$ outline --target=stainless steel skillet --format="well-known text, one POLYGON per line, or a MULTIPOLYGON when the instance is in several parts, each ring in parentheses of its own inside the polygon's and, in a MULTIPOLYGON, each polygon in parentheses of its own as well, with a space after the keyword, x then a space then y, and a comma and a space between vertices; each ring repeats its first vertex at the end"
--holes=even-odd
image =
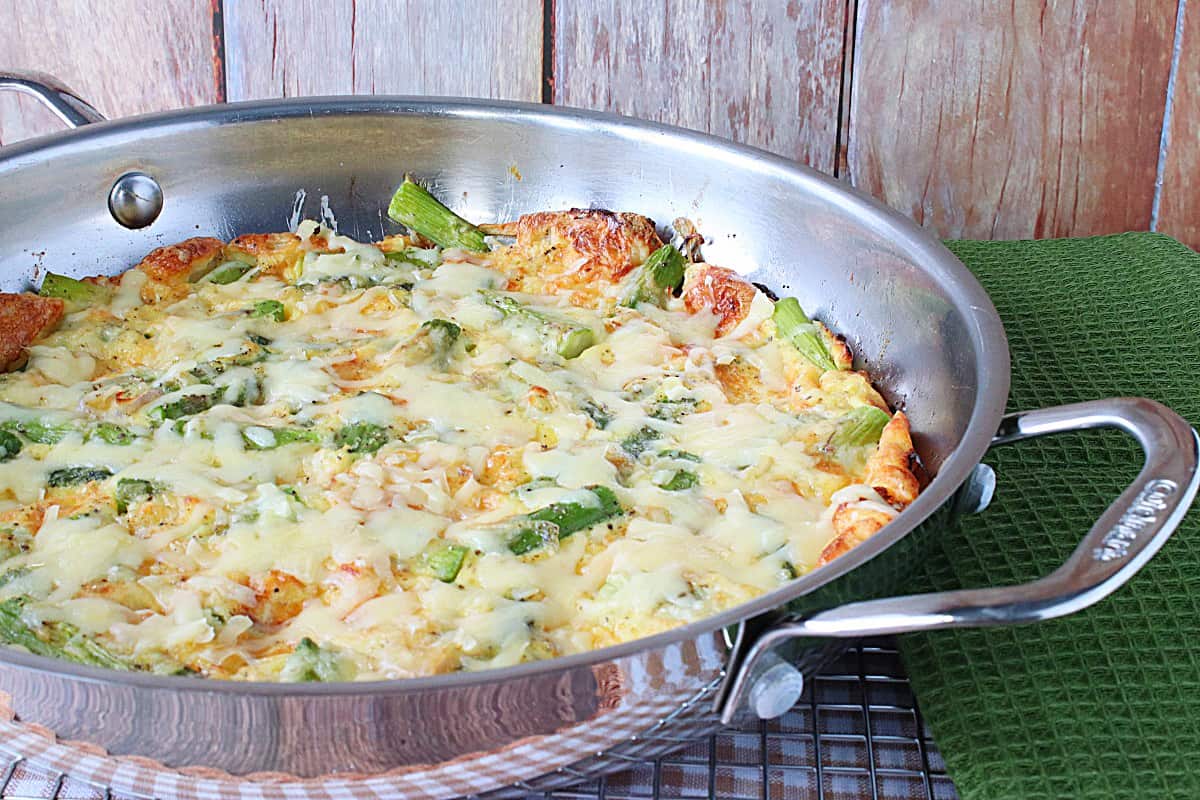
POLYGON ((320 98, 216 106, 105 122, 84 102, 43 76, 0 74, 0 85, 31 92, 76 129, 0 150, 0 290, 26 289, 42 269, 74 275, 121 272, 152 248, 202 233, 227 239, 242 233, 282 229, 297 214, 335 218, 341 232, 369 240, 395 231, 381 211, 406 171, 422 177, 468 219, 503 220, 527 211, 589 205, 637 211, 660 221, 688 215, 711 239, 706 260, 746 270, 754 281, 798 297, 805 308, 845 335, 890 401, 906 407, 931 481, 919 499, 880 534, 848 555, 761 598, 699 623, 618 647, 500 670, 391 682, 324 685, 234 684, 103 671, 0 648, 0 690, 11 693, 18 716, 119 753, 148 756, 174 766, 203 765, 239 774, 268 770, 299 776, 424 768, 466 758, 484 792, 518 781, 541 789, 671 747, 738 713, 778 714, 796 698, 803 675, 836 640, 870 634, 1037 621, 1082 609, 1118 588, 1160 548, 1191 503, 1197 488, 1197 435, 1180 417, 1149 399, 1112 399, 1004 416, 1010 368, 1004 329, 981 286, 951 254, 912 223, 830 178, 766 153, 687 131, 590 112, 523 104, 398 97, 320 98), (980 460, 989 447, 1044 434, 1093 427, 1120 427, 1138 440, 1147 454, 1143 472, 1088 532, 1066 565, 1040 581, 1016 587, 876 599, 897 591, 938 524, 917 525, 941 509, 978 503, 989 487, 980 460))

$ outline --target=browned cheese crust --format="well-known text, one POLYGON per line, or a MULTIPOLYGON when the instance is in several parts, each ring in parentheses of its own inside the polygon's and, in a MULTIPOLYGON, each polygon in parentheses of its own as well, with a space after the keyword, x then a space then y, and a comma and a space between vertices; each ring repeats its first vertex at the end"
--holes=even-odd
POLYGON ((287 269, 293 267, 300 261, 304 254, 299 237, 292 233, 267 233, 263 234, 249 234, 238 237, 231 241, 225 251, 226 257, 255 265, 264 273, 279 276, 287 269))
POLYGON ((25 358, 25 348, 56 326, 64 314, 65 304, 61 299, 43 297, 28 293, 14 294, 0 293, 0 371, 8 371, 19 366, 25 358))
POLYGON ((736 358, 730 362, 714 365, 714 373, 730 403, 756 403, 764 400, 764 393, 761 374, 756 366, 741 358, 736 358))
MULTIPOLYGON (((915 457, 908 420, 902 411, 897 411, 884 428, 878 446, 868 461, 864 481, 895 509, 903 510, 915 499, 920 489, 919 482, 911 468, 915 457)), ((890 522, 894 516, 875 504, 864 502, 853 502, 840 504, 833 515, 834 538, 823 550, 817 566, 826 564, 872 536, 890 522)))
POLYGON ((539 260, 540 274, 515 274, 509 288, 514 291, 525 290, 528 278, 543 279, 548 288, 579 288, 598 281, 615 283, 642 263, 662 243, 651 220, 638 214, 578 208, 566 211, 542 212, 525 215, 514 222, 479 226, 485 233, 516 237, 516 247, 526 258, 539 260))
POLYGON ((718 319, 716 333, 718 337, 730 332, 749 314, 757 289, 734 271, 713 265, 701 263, 693 266, 687 270, 682 296, 687 310, 694 315, 707 307, 718 319))
POLYGON ((136 267, 150 278, 141 291, 141 299, 148 304, 178 300, 190 293, 190 283, 198 279, 219 263, 224 252, 225 244, 218 239, 207 237, 195 237, 173 245, 158 248, 145 257, 136 267))

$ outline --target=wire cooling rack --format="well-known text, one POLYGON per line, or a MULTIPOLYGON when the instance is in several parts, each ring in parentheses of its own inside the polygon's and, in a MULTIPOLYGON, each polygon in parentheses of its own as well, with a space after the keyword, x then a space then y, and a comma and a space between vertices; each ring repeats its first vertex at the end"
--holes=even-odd
MULTIPOLYGON (((889 641, 873 641, 848 650, 806 687, 803 697, 793 709, 777 720, 747 723, 701 739, 673 755, 637 764, 622 772, 539 797, 567 800, 645 800, 677 798, 728 798, 732 800, 957 800, 958 796, 940 754, 921 718, 899 655, 889 641)), ((144 800, 46 771, 27 761, 0 765, 0 798, 7 800, 85 800, 144 800)))

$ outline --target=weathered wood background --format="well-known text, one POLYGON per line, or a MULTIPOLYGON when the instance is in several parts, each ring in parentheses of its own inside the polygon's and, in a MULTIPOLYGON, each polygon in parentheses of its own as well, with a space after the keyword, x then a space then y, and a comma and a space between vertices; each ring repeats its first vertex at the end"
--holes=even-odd
MULTIPOLYGON (((537 101, 609 110, 707 131, 795 158, 859 186, 944 236, 983 238, 1047 237, 1155 229, 1200 246, 1200 95, 1200 0, 1127 0, 324 0, 117 0, 87 5, 70 0, 0 0, 0 67, 33 68, 56 74, 110 116, 222 101, 337 93, 449 94, 537 101)), ((28 99, 0 94, 0 143, 55 130, 54 119, 28 99)))

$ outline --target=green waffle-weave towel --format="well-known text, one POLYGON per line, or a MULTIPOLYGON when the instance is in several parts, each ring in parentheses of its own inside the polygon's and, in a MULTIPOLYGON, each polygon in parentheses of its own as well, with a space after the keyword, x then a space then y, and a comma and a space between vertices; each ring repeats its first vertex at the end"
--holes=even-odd
MULTIPOLYGON (((923 712, 964 800, 1067 798, 1200 798, 1200 508, 1193 510, 1161 551, 1130 583, 1094 607, 1073 616, 1027 626, 942 632, 902 637, 901 647, 923 712)), ((1027 242, 953 242, 949 246, 981 280, 1007 326, 1013 365, 1010 411, 1119 395, 1140 395, 1163 401, 1195 425, 1200 421, 1200 255, 1168 237, 1154 234, 1124 234, 1086 239, 1027 242)), ((1028 581, 1060 565, 1098 515, 1133 478, 1141 464, 1141 453, 1122 433, 1105 431, 1049 437, 994 449, 986 459, 998 472, 997 495, 990 508, 945 530, 921 577, 922 588, 978 587, 1028 581)))

